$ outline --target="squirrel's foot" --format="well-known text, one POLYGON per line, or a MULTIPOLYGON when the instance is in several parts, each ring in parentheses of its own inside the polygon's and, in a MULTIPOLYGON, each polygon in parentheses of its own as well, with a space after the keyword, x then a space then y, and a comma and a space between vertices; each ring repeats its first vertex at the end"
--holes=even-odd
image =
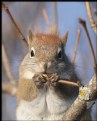
POLYGON ((59 78, 59 76, 55 73, 56 74, 52 74, 52 75, 49 80, 50 80, 50 86, 55 87, 57 86, 59 78))
POLYGON ((35 83, 38 88, 42 88, 44 85, 44 84, 46 81, 42 76, 41 74, 35 74, 34 78, 33 76, 34 79, 33 79, 35 83))

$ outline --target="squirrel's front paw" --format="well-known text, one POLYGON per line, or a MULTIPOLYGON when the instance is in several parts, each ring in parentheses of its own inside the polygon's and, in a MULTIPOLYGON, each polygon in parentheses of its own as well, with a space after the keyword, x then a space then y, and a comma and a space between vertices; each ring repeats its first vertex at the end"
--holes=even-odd
POLYGON ((42 74, 35 74, 35 77, 34 75, 33 79, 37 87, 40 88, 44 86, 44 83, 47 81, 43 78, 42 74))
POLYGON ((50 80, 50 86, 55 87, 57 86, 59 78, 59 76, 55 73, 56 74, 52 74, 49 80, 50 80))

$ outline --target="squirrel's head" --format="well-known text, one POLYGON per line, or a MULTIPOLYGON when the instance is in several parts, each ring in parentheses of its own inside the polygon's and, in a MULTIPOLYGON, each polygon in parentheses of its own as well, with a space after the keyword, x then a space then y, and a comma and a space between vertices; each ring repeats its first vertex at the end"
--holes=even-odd
POLYGON ((28 40, 29 48, 30 58, 38 58, 38 60, 43 61, 47 61, 58 60, 62 60, 64 56, 64 47, 66 43, 68 34, 67 32, 63 38, 62 38, 57 35, 59 34, 53 34, 39 33, 33 34, 31 30, 29 30, 28 40))
POLYGON ((64 47, 66 43, 68 35, 68 32, 66 33, 64 37, 60 38, 58 34, 53 34, 39 33, 33 34, 31 30, 29 30, 28 40, 29 48, 29 55, 32 60, 34 59, 38 59, 39 62, 43 62, 47 65, 45 66, 48 67, 51 65, 56 64, 54 63, 58 64, 60 62, 64 61, 64 47))

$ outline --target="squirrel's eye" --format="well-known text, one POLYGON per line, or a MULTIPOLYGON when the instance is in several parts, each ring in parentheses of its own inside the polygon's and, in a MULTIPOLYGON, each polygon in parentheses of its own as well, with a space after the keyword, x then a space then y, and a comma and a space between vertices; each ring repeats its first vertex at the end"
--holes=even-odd
POLYGON ((35 55, 35 49, 33 48, 31 48, 31 53, 30 57, 36 56, 35 55))
POLYGON ((35 56, 34 55, 33 49, 31 52, 31 57, 35 56))
POLYGON ((62 50, 60 49, 58 49, 58 58, 61 59, 62 59, 62 50))

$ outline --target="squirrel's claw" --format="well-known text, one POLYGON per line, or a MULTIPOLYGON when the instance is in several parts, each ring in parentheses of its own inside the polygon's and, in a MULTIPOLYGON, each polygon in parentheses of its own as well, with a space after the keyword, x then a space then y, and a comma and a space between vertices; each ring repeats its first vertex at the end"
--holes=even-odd
POLYGON ((45 82, 47 81, 40 75, 42 74, 35 74, 34 78, 33 76, 34 79, 33 79, 37 87, 43 87, 45 82))
POLYGON ((50 79, 49 79, 51 83, 56 82, 58 81, 59 77, 56 73, 55 73, 51 75, 50 79))
POLYGON ((34 80, 34 81, 37 87, 43 87, 47 81, 49 85, 53 87, 56 87, 58 83, 57 83, 59 79, 59 76, 55 73, 53 74, 49 75, 51 76, 46 76, 46 77, 43 75, 39 74, 35 74, 34 78, 33 76, 34 80))
POLYGON ((50 86, 54 86, 53 87, 57 86, 57 83, 59 79, 59 76, 55 73, 56 74, 52 74, 52 75, 49 80, 50 80, 50 86))

